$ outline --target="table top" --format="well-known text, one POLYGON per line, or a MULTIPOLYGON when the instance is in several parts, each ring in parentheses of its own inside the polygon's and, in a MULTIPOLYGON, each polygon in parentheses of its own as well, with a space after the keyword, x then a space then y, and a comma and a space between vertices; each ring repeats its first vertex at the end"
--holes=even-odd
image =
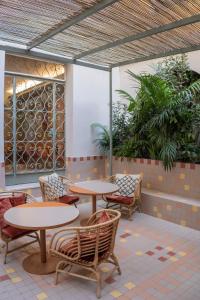
POLYGON ((71 192, 84 195, 97 195, 108 194, 116 192, 119 189, 117 185, 105 181, 99 180, 89 180, 91 181, 86 181, 78 182, 70 186, 69 189, 71 192))
POLYGON ((79 215, 79 210, 75 206, 67 205, 62 203, 54 202, 43 202, 39 203, 34 203, 21 205, 14 207, 10 208, 4 215, 4 220, 5 218, 6 223, 17 228, 24 229, 36 230, 49 229, 63 226, 68 224, 75 220, 79 215))

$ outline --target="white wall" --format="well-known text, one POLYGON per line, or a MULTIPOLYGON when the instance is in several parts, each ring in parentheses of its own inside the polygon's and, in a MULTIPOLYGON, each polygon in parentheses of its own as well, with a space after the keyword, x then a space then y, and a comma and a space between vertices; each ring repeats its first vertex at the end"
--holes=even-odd
MULTIPOLYGON (((135 95, 137 88, 136 90, 137 85, 132 80, 131 81, 129 76, 126 72, 127 70, 131 70, 133 72, 137 74, 144 72, 150 73, 154 74, 154 67, 158 62, 163 61, 164 58, 158 58, 160 59, 156 59, 148 61, 141 62, 120 67, 120 88, 125 90, 131 94, 131 95, 135 95)), ((192 51, 194 52, 187 53, 189 65, 190 65, 191 69, 199 73, 200 75, 200 51, 192 51)))
POLYGON ((93 142, 95 138, 95 133, 91 127, 91 123, 100 123, 108 126, 109 120, 109 73, 104 71, 73 65, 75 66, 69 65, 66 68, 66 134, 66 156, 73 156, 77 157, 82 156, 98 155, 99 151, 93 142))
POLYGON ((0 51, 0 162, 4 162, 4 77, 5 59, 5 53, 4 51, 0 51))

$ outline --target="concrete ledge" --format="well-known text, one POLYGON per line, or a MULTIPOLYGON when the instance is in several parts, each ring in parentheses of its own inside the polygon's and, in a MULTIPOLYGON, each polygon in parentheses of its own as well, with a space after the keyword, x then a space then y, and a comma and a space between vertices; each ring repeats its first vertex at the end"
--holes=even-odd
POLYGON ((24 190, 37 188, 41 187, 39 185, 39 183, 29 183, 25 184, 21 184, 9 186, 6 186, 6 190, 10 191, 19 190, 24 190))
POLYGON ((40 187, 39 183, 29 183, 25 184, 21 184, 9 186, 6 186, 5 190, 8 191, 24 191, 28 193, 33 195, 35 197, 41 197, 41 194, 40 187))
POLYGON ((170 194, 164 193, 159 191, 146 189, 142 189, 142 212, 180 225, 185 226, 191 227, 191 228, 200 230, 200 201, 191 198, 187 198, 170 194))

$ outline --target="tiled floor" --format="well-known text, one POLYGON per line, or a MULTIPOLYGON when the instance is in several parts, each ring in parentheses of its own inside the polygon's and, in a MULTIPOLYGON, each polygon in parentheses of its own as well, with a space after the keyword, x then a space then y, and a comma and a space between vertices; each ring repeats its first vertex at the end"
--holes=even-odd
MULTIPOLYGON (((125 300, 131 299, 138 300, 200 300, 200 232, 171 223, 143 214, 135 214, 134 220, 130 221, 122 219, 120 222, 116 242, 116 253, 119 258, 122 271, 122 276, 116 275, 109 278, 109 266, 102 266, 102 275, 107 277, 102 292, 102 300, 120 299, 125 300)), ((31 253, 36 250, 32 247, 28 247, 26 250, 20 251, 9 256, 7 265, 3 265, 2 254, 0 257, 0 300, 29 300, 34 299, 42 300, 46 299, 59 300, 85 300, 96 299, 95 294, 95 284, 91 282, 66 276, 61 278, 57 286, 54 285, 54 275, 42 276, 31 275, 25 272, 22 267, 22 262, 27 253, 31 253)), ((87 203, 80 206, 81 217, 90 212, 91 207, 87 203)), ((52 231, 48 231, 48 239, 51 238, 52 231)))

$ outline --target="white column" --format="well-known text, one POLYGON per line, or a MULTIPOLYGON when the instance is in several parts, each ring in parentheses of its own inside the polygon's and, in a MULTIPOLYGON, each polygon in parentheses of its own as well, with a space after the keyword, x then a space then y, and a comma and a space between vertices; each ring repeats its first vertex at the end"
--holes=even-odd
POLYGON ((74 71, 73 69, 73 65, 66 65, 65 68, 65 156, 68 157, 73 156, 73 142, 74 136, 73 138, 74 126, 73 105, 73 99, 74 95, 73 90, 73 75, 74 71))
POLYGON ((4 51, 0 51, 0 187, 3 188, 5 187, 5 176, 4 157, 4 78, 5 60, 5 53, 4 51))
POLYGON ((109 121, 109 72, 73 65, 67 65, 66 68, 65 103, 65 111, 66 113, 65 118, 66 156, 72 156, 76 157, 85 156, 99 155, 99 150, 93 142, 95 138, 95 134, 91 127, 91 123, 100 123, 108 127, 109 121))

